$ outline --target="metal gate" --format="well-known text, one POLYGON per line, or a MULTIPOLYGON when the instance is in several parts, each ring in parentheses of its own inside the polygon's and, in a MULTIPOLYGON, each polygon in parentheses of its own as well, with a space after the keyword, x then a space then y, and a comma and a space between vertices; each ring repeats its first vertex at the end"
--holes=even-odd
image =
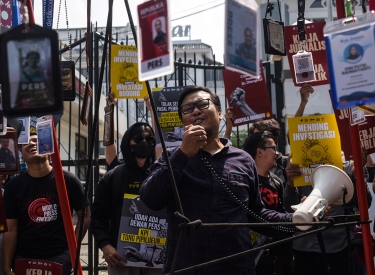
MULTIPOLYGON (((87 169, 92 169, 92 181, 86 185, 89 189, 89 200, 94 199, 94 190, 106 169, 104 148, 102 144, 104 112, 104 107, 108 81, 106 73, 103 82, 98 127, 98 133, 95 139, 92 127, 95 102, 99 88, 99 72, 101 65, 99 61, 102 55, 104 38, 103 34, 96 32, 92 33, 90 64, 91 69, 87 72, 85 49, 86 38, 76 31, 76 37, 71 46, 63 45, 60 52, 62 58, 68 59, 70 47, 72 53, 72 59, 76 65, 76 100, 71 102, 64 102, 64 114, 57 126, 57 131, 63 168, 75 173, 84 183, 87 169), (91 105, 88 127, 82 125, 79 120, 79 115, 81 111, 84 93, 85 78, 86 72, 89 76, 90 84, 93 89, 93 101, 91 105), (94 153, 91 167, 87 167, 88 161, 88 148, 94 143, 94 153)), ((194 85, 200 85, 208 87, 220 95, 223 111, 227 107, 221 70, 225 67, 214 59, 210 59, 204 55, 193 54, 189 57, 184 49, 179 45, 175 45, 175 73, 149 81, 151 87, 170 87, 194 85)), ((151 122, 150 114, 142 100, 125 99, 127 100, 119 100, 115 109, 115 142, 119 145, 123 134, 128 126, 136 122, 144 121, 151 122)), ((82 243, 81 251, 87 251, 87 255, 81 256, 82 268, 91 275, 107 269, 93 240, 90 227, 87 234, 87 242, 82 243)), ((248 135, 249 124, 238 127, 233 127, 232 140, 233 145, 241 148, 244 140, 248 135)), ((264 67, 268 90, 271 91, 271 67, 269 62, 264 62, 264 67)), ((283 93, 278 93, 276 101, 278 105, 277 110, 283 107, 283 93)), ((225 130, 225 120, 222 120, 220 127, 220 136, 225 130)), ((280 86, 281 81, 275 81, 276 89, 280 86)), ((107 61, 104 68, 107 73, 107 61)))

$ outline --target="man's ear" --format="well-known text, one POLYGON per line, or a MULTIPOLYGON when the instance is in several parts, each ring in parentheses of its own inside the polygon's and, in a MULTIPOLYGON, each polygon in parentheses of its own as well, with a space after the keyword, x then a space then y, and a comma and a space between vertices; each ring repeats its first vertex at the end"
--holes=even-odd
POLYGON ((219 120, 222 120, 223 119, 222 112, 220 111, 218 111, 219 116, 219 120))

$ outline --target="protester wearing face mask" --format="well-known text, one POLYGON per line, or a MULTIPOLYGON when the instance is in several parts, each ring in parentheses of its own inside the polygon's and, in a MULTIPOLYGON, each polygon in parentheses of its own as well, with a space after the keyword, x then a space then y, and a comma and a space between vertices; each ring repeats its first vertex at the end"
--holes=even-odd
MULTIPOLYGON (((126 259, 119 254, 116 249, 122 210, 124 194, 133 194, 138 195, 140 186, 143 180, 145 180, 151 172, 152 166, 155 159, 155 147, 156 141, 154 131, 148 123, 141 122, 133 124, 124 134, 121 144, 121 149, 123 156, 124 164, 118 165, 107 173, 99 183, 96 189, 94 202, 92 206, 91 226, 98 247, 103 251, 103 255, 108 265, 108 271, 109 275, 114 275, 118 274, 127 275, 129 274, 134 275, 142 274, 144 268, 130 267, 126 266, 126 259)), ((148 275, 152 275, 154 271, 152 269, 147 272, 148 275)), ((160 270, 155 269, 156 274, 160 273, 160 270)), ((115 165, 112 161, 111 165, 115 165)))

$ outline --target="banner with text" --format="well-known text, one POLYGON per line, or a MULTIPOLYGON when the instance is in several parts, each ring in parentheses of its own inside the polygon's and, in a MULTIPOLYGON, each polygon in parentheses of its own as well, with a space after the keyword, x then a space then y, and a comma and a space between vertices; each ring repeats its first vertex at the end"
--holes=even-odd
POLYGON ((138 24, 139 28, 138 43, 139 51, 138 55, 139 59, 139 79, 143 80, 143 81, 169 74, 173 73, 174 69, 173 56, 173 49, 170 28, 172 27, 168 10, 169 4, 169 0, 155 0, 153 1, 147 1, 139 5, 138 6, 138 24))
POLYGON ((272 118, 272 108, 268 93, 263 71, 262 66, 260 70, 261 74, 259 78, 252 78, 251 76, 228 70, 222 70, 224 80, 226 97, 229 103, 229 105, 235 107, 231 110, 235 116, 234 125, 236 126, 246 124, 260 120, 272 118))
MULTIPOLYGON (((316 22, 314 23, 306 24, 305 27, 306 35, 306 39, 305 50, 312 53, 316 79, 317 80, 313 82, 309 82, 310 85, 315 86, 329 84, 328 75, 328 68, 326 58, 326 47, 324 39, 323 30, 326 22, 316 22)), ((295 86, 302 86, 303 83, 297 84, 296 82, 292 56, 302 49, 301 44, 298 37, 298 29, 296 24, 291 26, 285 26, 285 35, 288 59, 293 80, 295 86)))
POLYGON ((340 136, 334 113, 327 115, 322 115, 308 116, 288 118, 290 147, 293 157, 292 162, 301 166, 302 175, 294 178, 294 186, 302 186, 311 185, 310 176, 313 170, 318 166, 324 164, 330 164, 342 169, 341 147, 340 140, 340 136))
POLYGON ((33 259, 16 259, 15 262, 15 266, 16 274, 37 275, 61 275, 62 273, 62 264, 49 261, 45 260, 33 259))
POLYGON ((146 86, 144 82, 140 82, 138 76, 138 61, 137 50, 135 46, 112 45, 111 51, 112 49, 111 68, 111 77, 112 91, 118 99, 125 98, 144 98, 147 94, 147 90, 146 86))
POLYGON ((165 209, 154 211, 146 207, 137 195, 124 194, 124 198, 117 245, 117 252, 121 254, 127 261, 127 266, 131 266, 153 268, 162 268, 165 262, 166 256, 166 246, 167 230, 166 213, 165 209))
MULTIPOLYGON (((153 96, 156 107, 157 115, 158 120, 159 120, 163 135, 163 138, 167 147, 178 147, 181 143, 184 132, 184 127, 178 115, 178 100, 181 93, 186 87, 166 87, 164 88, 153 88, 153 96)), ((156 134, 156 146, 161 147, 160 139, 158 134, 156 134)))
MULTIPOLYGON (((350 131, 350 113, 349 109, 345 108, 346 109, 334 110, 340 134, 341 139, 342 149, 344 152, 346 160, 353 159, 352 152, 351 140, 350 131)), ((375 153, 375 116, 366 116, 366 121, 358 125, 361 144, 366 150, 368 154, 375 153)))

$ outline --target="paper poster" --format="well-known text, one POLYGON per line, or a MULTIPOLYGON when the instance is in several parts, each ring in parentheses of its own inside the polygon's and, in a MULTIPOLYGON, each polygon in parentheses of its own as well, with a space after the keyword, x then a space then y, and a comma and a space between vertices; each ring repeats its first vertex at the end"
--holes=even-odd
POLYGON ((55 105, 55 94, 53 82, 54 81, 52 68, 53 64, 51 39, 47 38, 34 38, 36 39, 14 40, 7 41, 6 48, 8 53, 10 96, 10 108, 23 110, 28 109, 37 109, 42 107, 50 107, 55 105))
MULTIPOLYGON (((175 147, 180 146, 184 132, 184 127, 178 115, 178 100, 181 93, 186 87, 166 87, 164 88, 153 88, 153 96, 156 107, 157 115, 163 134, 163 138, 165 142, 166 147, 175 147)), ((159 134, 156 134, 157 138, 156 143, 156 147, 161 147, 161 143, 160 141, 159 134)))
POLYGON ((225 26, 224 47, 225 51, 224 55, 225 67, 243 74, 249 74, 253 77, 259 77, 259 66, 258 68, 260 52, 260 35, 258 22, 260 22, 259 15, 259 6, 254 0, 229 0, 225 2, 225 26))
POLYGON ((342 163, 340 137, 334 114, 324 115, 308 116, 288 118, 289 134, 290 147, 293 158, 292 159, 292 163, 301 165, 302 176, 296 177, 294 179, 294 186, 306 186, 311 184, 310 180, 310 176, 313 170, 320 165, 325 164, 333 165, 341 169, 342 169, 342 163))
MULTIPOLYGON (((349 109, 345 108, 346 109, 334 110, 336 119, 340 134, 341 139, 342 149, 345 155, 345 159, 348 160, 353 159, 352 147, 351 143, 350 122, 350 113, 349 109)), ((368 154, 375 153, 375 116, 366 116, 366 121, 358 125, 360 141, 362 146, 366 149, 368 154)))
POLYGON ((167 230, 166 213, 165 209, 157 211, 153 211, 146 207, 137 195, 124 194, 123 206, 117 245, 117 250, 127 261, 127 266, 145 267, 152 268, 162 268, 165 262, 166 256, 166 246, 167 230))
POLYGON ((62 273, 62 266, 61 264, 45 260, 33 259, 16 259, 15 262, 15 266, 16 274, 37 275, 61 275, 62 273))
POLYGON ((169 4, 169 0, 155 0, 145 2, 142 4, 138 5, 139 32, 138 39, 138 44, 139 50, 138 54, 139 60, 139 79, 143 81, 174 73, 173 52, 171 34, 171 25, 168 10, 169 4))
POLYGON ((375 43, 374 39, 375 35, 374 24, 365 26, 342 32, 338 32, 325 36, 327 47, 327 51, 329 70, 331 81, 332 99, 333 105, 335 109, 344 108, 375 102, 375 81, 374 77, 375 63, 375 43))
POLYGON ((252 78, 251 76, 242 74, 228 70, 222 70, 224 80, 226 97, 230 107, 233 107, 232 111, 235 116, 234 125, 236 126, 253 122, 265 119, 269 119, 273 117, 272 112, 272 108, 264 76, 263 69, 261 69, 261 74, 260 78, 252 78))
POLYGON ((139 82, 138 71, 138 57, 137 50, 135 46, 116 45, 112 45, 111 70, 111 83, 112 91, 117 99, 126 98, 144 98, 147 94, 147 88, 144 82, 139 82))
MULTIPOLYGON (((326 22, 316 22, 314 23, 305 24, 306 37, 305 46, 305 51, 311 52, 314 64, 314 68, 316 81, 312 82, 309 82, 310 85, 315 86, 329 84, 328 74, 328 70, 326 58, 326 47, 324 39, 323 30, 326 22)), ((288 60, 293 80, 295 86, 302 86, 303 83, 297 84, 296 82, 295 73, 292 56, 302 49, 298 34, 298 28, 296 24, 291 26, 285 26, 286 52, 287 52, 288 60)))

